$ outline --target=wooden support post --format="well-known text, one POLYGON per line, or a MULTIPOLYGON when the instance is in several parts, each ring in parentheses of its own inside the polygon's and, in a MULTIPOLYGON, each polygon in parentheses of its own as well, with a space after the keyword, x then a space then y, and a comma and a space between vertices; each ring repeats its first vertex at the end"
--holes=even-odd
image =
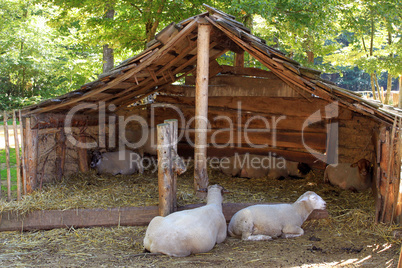
MULTIPOLYGON (((207 162, 206 155, 207 157, 207 145, 208 107, 209 61, 209 47, 211 26, 208 24, 204 24, 200 23, 198 26, 197 53, 197 63, 196 86, 196 97, 195 104, 196 102, 195 115, 196 116, 195 127, 196 131, 195 136, 194 163, 194 186, 196 191, 201 188, 206 188, 208 185, 207 162)), ((205 193, 202 195, 197 192, 198 197, 205 197, 205 193)))
POLYGON ((241 53, 236 53, 235 55, 235 59, 234 66, 237 67, 242 67, 243 69, 244 65, 244 51, 241 53))
POLYGON ((158 174, 159 198, 159 216, 166 216, 171 213, 172 191, 171 189, 172 185, 171 180, 173 171, 172 170, 171 156, 170 139, 170 128, 169 124, 163 123, 165 124, 157 124, 157 134, 158 174))
POLYGON ((21 112, 21 110, 19 110, 19 114, 20 130, 21 145, 22 161, 22 182, 23 194, 25 195, 27 192, 26 182, 27 178, 26 173, 26 164, 25 149, 25 145, 24 126, 23 128, 24 123, 22 119, 21 112))
POLYGON ((65 161, 66 147, 66 138, 64 130, 64 128, 60 128, 60 130, 56 133, 55 138, 57 146, 56 149, 56 171, 57 181, 61 181, 64 174, 65 161))
POLYGON ((5 110, 3 114, 4 128, 5 144, 6 158, 7 178, 7 198, 9 202, 11 199, 11 178, 10 159, 10 154, 8 126, 7 122, 8 118, 6 111, 5 110))
POLYGON ((27 162, 27 168, 26 193, 32 193, 36 189, 37 185, 37 176, 38 154, 38 129, 31 129, 31 117, 26 118, 26 125, 25 123, 26 129, 26 150, 25 150, 27 162))
POLYGON ((401 132, 402 118, 398 117, 395 118, 396 122, 395 141, 394 140, 395 145, 394 154, 394 162, 393 160, 394 165, 392 170, 394 186, 394 203, 393 201, 394 206, 392 218, 395 222, 399 224, 399 222, 401 214, 400 202, 402 195, 400 191, 401 181, 400 183, 401 177, 401 139, 401 135, 400 137, 401 132))
MULTIPOLYGON (((88 156, 87 149, 79 146, 80 147, 77 147, 79 163, 79 167, 80 171, 81 172, 85 173, 89 171, 88 160, 88 156)), ((86 140, 86 138, 85 134, 80 134, 78 138, 79 143, 84 144, 85 144, 86 140)))
POLYGON ((14 109, 13 111, 13 124, 14 136, 15 144, 16 160, 17 180, 17 200, 21 200, 21 179, 20 160, 20 156, 19 139, 17 126, 16 121, 16 113, 14 109))
MULTIPOLYGON (((402 169, 401 165, 396 165, 396 174, 399 174, 398 179, 399 186, 396 190, 396 208, 395 212, 396 216, 396 223, 401 225, 402 221, 402 185, 401 181, 402 177, 401 170, 402 169)), ((401 163, 402 159, 402 118, 399 118, 397 139, 397 145, 396 150, 397 154, 396 159, 396 163, 401 163)))
MULTIPOLYGON (((168 119, 170 120, 166 120, 163 122, 169 125, 170 133, 170 139, 171 143, 169 147, 170 147, 171 153, 171 157, 176 156, 177 156, 177 147, 178 139, 177 141, 178 133, 178 120, 176 119, 168 119)), ((177 173, 173 170, 172 170, 171 187, 171 200, 172 198, 170 210, 172 212, 177 211, 177 173)), ((173 168, 174 163, 172 163, 172 168, 173 168)))
MULTIPOLYGON (((383 127, 380 135, 381 143, 381 155, 379 168, 379 176, 378 180, 379 186, 377 187, 379 192, 376 207, 376 222, 388 223, 392 223, 395 219, 395 211, 396 207, 395 200, 397 200, 395 196, 396 191, 395 187, 399 188, 399 184, 396 180, 396 175, 400 178, 400 174, 395 174, 394 170, 395 162, 395 153, 394 148, 396 123, 394 123, 394 127, 390 130, 383 127)), ((400 165, 400 161, 398 164, 400 165)))
POLYGON ((327 137, 326 158, 326 163, 329 164, 337 164, 338 162, 338 138, 339 140, 338 133, 338 123, 336 122, 331 122, 331 120, 327 126, 327 137))

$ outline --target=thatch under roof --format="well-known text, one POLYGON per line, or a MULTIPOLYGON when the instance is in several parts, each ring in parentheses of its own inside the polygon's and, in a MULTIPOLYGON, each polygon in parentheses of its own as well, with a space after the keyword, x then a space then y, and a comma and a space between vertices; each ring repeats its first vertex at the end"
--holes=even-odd
MULTIPOLYGON (((210 77, 219 74, 221 69, 215 60, 228 51, 239 53, 246 52, 259 61, 294 90, 300 93, 306 92, 328 101, 337 101, 343 106, 386 123, 392 123, 396 116, 402 116, 402 110, 373 101, 366 100, 354 92, 338 87, 331 82, 325 80, 319 77, 322 72, 301 66, 298 62, 289 58, 283 53, 267 45, 265 41, 251 34, 250 30, 232 16, 204 4, 206 12, 182 21, 176 24, 172 23, 156 35, 154 40, 148 44, 148 48, 139 54, 126 60, 109 72, 99 76, 98 80, 83 85, 80 89, 23 109, 23 115, 38 114, 49 112, 57 113, 69 110, 78 103, 94 103, 103 102, 107 105, 114 104, 119 109, 123 109, 151 94, 159 91, 163 91, 164 87, 190 74, 195 75, 197 56, 197 32, 199 23, 208 23, 212 25, 210 44, 210 70, 210 77)), ((87 113, 93 112, 87 109, 87 113)))

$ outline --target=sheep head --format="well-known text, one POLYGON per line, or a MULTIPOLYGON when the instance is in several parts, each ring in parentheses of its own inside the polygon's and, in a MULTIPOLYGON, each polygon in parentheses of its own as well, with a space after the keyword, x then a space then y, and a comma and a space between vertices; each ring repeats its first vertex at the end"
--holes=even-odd
POLYGON ((302 196, 300 196, 296 202, 301 203, 301 202, 305 202, 311 206, 313 210, 314 209, 322 209, 322 210, 326 208, 326 203, 319 195, 314 192, 310 191, 305 192, 302 196))

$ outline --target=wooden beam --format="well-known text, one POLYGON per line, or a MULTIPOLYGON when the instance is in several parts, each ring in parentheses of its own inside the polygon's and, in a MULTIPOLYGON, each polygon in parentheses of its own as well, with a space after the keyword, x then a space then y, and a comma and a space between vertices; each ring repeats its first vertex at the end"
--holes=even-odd
POLYGON ((52 105, 47 107, 40 108, 27 112, 30 114, 35 113, 37 114, 46 112, 67 106, 78 102, 84 100, 89 97, 91 97, 112 87, 129 78, 142 70, 146 68, 150 65, 156 60, 160 58, 167 53, 168 53, 171 48, 172 47, 189 33, 194 30, 197 25, 198 19, 196 19, 190 23, 182 30, 177 35, 170 39, 168 43, 155 53, 144 62, 123 74, 124 75, 119 76, 110 82, 105 85, 98 88, 92 90, 79 97, 71 99, 65 102, 56 105, 52 105))
POLYGON ((330 122, 327 126, 327 136, 326 157, 326 163, 329 164, 337 164, 338 162, 338 150, 337 152, 338 146, 338 141, 339 135, 338 122, 330 122))
POLYGON ((8 121, 8 116, 6 111, 4 111, 3 116, 4 128, 5 146, 6 156, 6 160, 7 180, 7 200, 10 201, 11 201, 11 178, 10 159, 10 148, 9 139, 8 126, 7 119, 8 121))
MULTIPOLYGON (((208 124, 207 126, 208 118, 208 93, 209 71, 209 49, 211 25, 199 23, 198 27, 197 50, 197 71, 195 107, 196 123, 195 146, 194 155, 194 186, 196 191, 200 189, 208 187, 207 160, 207 133, 208 124)), ((205 198, 205 192, 203 195, 205 198)))
MULTIPOLYGON (((170 138, 170 143, 169 147, 171 151, 171 158, 176 157, 177 155, 178 133, 178 120, 176 119, 169 119, 164 121, 164 123, 168 124, 169 128, 170 138)), ((177 173, 174 169, 174 165, 175 159, 171 159, 172 165, 171 169, 173 169, 171 175, 171 202, 170 211, 173 212, 177 210, 177 173)))
POLYGON ((25 150, 26 146, 25 139, 24 124, 24 120, 22 118, 21 114, 21 110, 19 110, 19 114, 20 130, 21 145, 22 161, 22 185, 23 194, 25 195, 27 192, 26 183, 27 179, 26 168, 26 159, 25 150))
MULTIPOLYGON (((91 209, 50 210, 32 211, 23 216, 20 215, 16 212, 1 212, 0 231, 19 231, 46 230, 58 228, 78 228, 104 226, 143 226, 148 225, 151 220, 158 215, 158 206, 147 206, 145 207, 130 207, 101 209, 97 208, 91 209)), ((224 203, 222 206, 226 221, 229 222, 233 215, 241 209, 255 204, 253 203, 224 203)), ((307 220, 329 218, 327 210, 314 210, 310 215, 307 220)), ((180 211, 202 206, 206 204, 192 204, 177 208, 180 211)))
MULTIPOLYGON (((21 200, 21 172, 20 167, 21 169, 20 158, 20 153, 19 138, 17 126, 16 121, 16 112, 17 111, 13 110, 13 126, 14 134, 15 146, 16 160, 17 180, 17 199, 18 201, 21 200)), ((21 135, 22 137, 22 132, 21 135)))
POLYGON ((26 139, 26 144, 25 149, 26 147, 27 171, 27 178, 26 183, 27 193, 32 193, 36 189, 37 185, 37 177, 38 155, 38 129, 31 129, 31 117, 27 117, 25 126, 26 134, 25 141, 26 139))
POLYGON ((56 149, 56 177, 57 181, 61 181, 64 174, 65 163, 66 149, 66 136, 64 130, 64 128, 60 128, 58 132, 57 131, 55 135, 56 149))
POLYGON ((237 53, 235 54, 234 67, 238 67, 243 68, 244 66, 244 50, 243 53, 237 53))
MULTIPOLYGON (((32 118, 31 129, 57 128, 65 127, 66 113, 42 113, 44 114, 39 114, 32 118)), ((99 120, 98 116, 91 116, 79 114, 74 114, 71 123, 71 127, 77 127, 96 126, 99 124, 99 120)))
POLYGON ((166 216, 173 212, 172 209, 173 205, 172 204, 172 177, 173 173, 172 168, 171 149, 170 145, 171 141, 171 130, 169 124, 164 123, 157 126, 157 144, 158 166, 158 178, 159 200, 159 216, 166 216))
MULTIPOLYGON (((239 96, 235 97, 227 96, 222 96, 220 97, 208 97, 208 103, 209 107, 219 107, 237 110, 239 109, 239 102, 241 105, 241 110, 246 112, 266 113, 275 114, 279 117, 280 115, 293 116, 302 116, 307 117, 311 116, 316 112, 322 109, 324 109, 328 102, 324 100, 316 98, 312 103, 302 98, 286 97, 273 97, 251 96, 239 96)), ((155 100, 155 102, 161 102, 175 104, 195 105, 195 101, 194 97, 168 96, 158 95, 155 100)), ((339 109, 337 119, 352 119, 352 112, 348 109, 339 109)), ((315 119, 329 119, 334 117, 336 110, 332 113, 321 113, 321 118, 309 118, 310 120, 315 119)))

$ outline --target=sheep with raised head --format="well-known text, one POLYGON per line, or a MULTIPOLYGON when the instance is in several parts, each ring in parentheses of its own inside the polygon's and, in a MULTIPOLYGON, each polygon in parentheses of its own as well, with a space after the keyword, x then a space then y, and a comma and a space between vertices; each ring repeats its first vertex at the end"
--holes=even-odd
POLYGON ((291 204, 286 203, 282 204, 267 204, 255 205, 242 209, 236 213, 234 215, 230 221, 228 229, 229 235, 233 237, 239 237, 244 240, 270 240, 278 237, 291 238, 300 236, 304 234, 304 231, 301 226, 314 209, 325 209, 327 203, 318 195, 311 191, 307 191, 297 199, 298 200, 291 204))
POLYGON ((144 245, 145 249, 153 253, 160 253, 176 257, 182 257, 197 253, 204 253, 209 251, 214 247, 216 243, 221 243, 226 239, 227 233, 227 226, 225 218, 222 211, 222 206, 223 196, 222 198, 223 187, 218 185, 208 186, 207 201, 207 205, 193 209, 175 212, 165 217, 158 216, 152 219, 147 229, 144 240, 144 245))
POLYGON ((326 167, 324 174, 324 182, 328 182, 341 188, 347 190, 358 191, 362 191, 367 189, 372 186, 372 169, 371 162, 366 159, 361 159, 354 163, 345 163, 331 164, 326 167))
POLYGON ((143 173, 142 161, 140 155, 130 150, 120 150, 122 151, 108 152, 102 152, 97 151, 93 153, 90 166, 97 169, 97 174, 108 174, 115 175, 120 174, 125 175, 129 175, 133 174, 137 172, 143 173))

